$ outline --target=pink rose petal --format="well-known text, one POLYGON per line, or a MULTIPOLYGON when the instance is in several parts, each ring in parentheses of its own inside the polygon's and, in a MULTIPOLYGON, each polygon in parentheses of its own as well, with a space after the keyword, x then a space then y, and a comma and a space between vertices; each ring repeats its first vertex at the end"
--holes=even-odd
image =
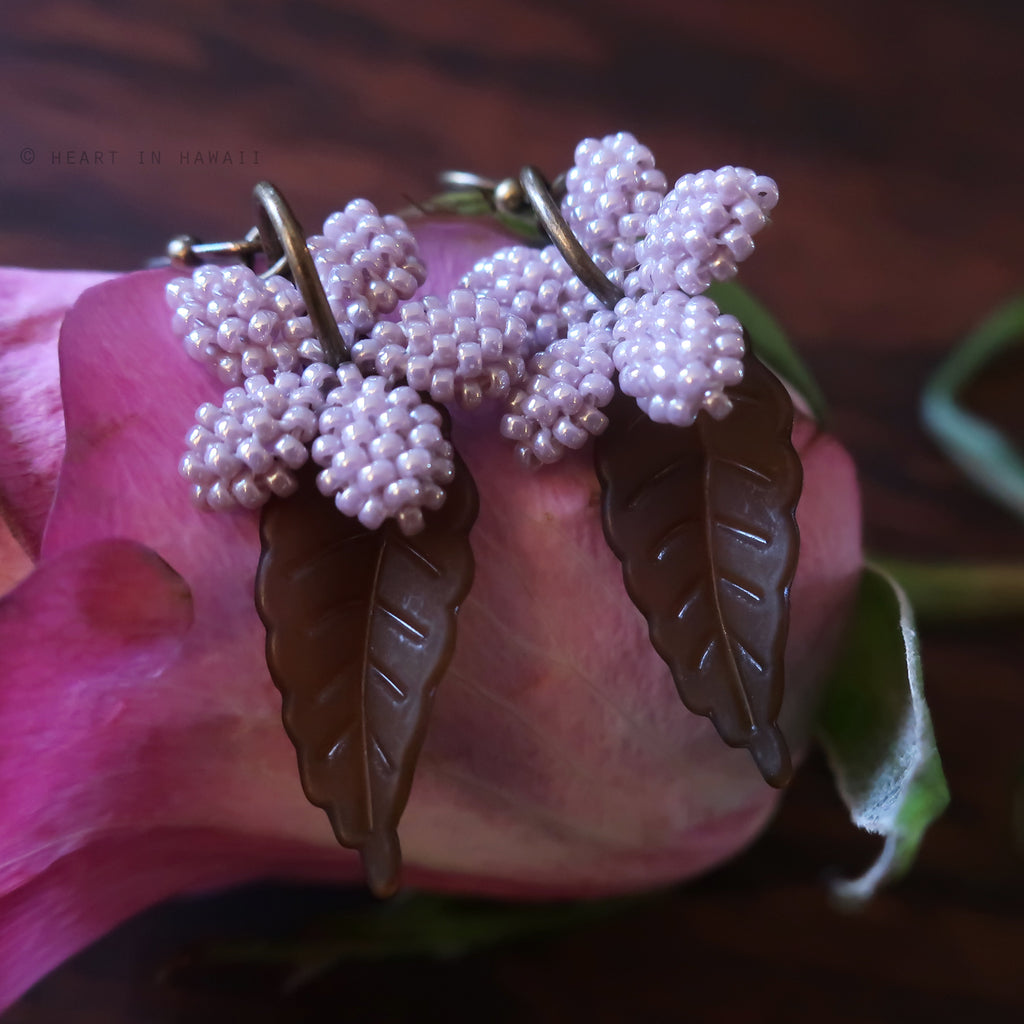
POLYGON ((476 262, 489 256, 502 247, 523 242, 496 226, 491 219, 448 218, 410 219, 409 224, 417 239, 422 257, 427 267, 428 275, 420 294, 444 296, 459 283, 459 279, 469 271, 476 262))
POLYGON ((128 541, 102 540, 43 563, 29 578, 0 601, 0 648, 4 653, 4 676, 0 699, 0 714, 5 742, 0 748, 0 822, 0 892, 8 892, 57 858, 75 849, 87 833, 121 825, 120 806, 125 782, 131 781, 133 749, 125 742, 133 729, 148 729, 147 693, 159 689, 159 679, 176 660, 192 620, 192 600, 185 582, 149 549, 128 541))
MULTIPOLYGON (((598 490, 587 452, 567 457, 556 473, 521 474, 508 450, 485 435, 455 435, 479 485, 482 509, 472 539, 479 566, 473 590, 460 615, 457 653, 436 698, 435 713, 401 835, 409 862, 442 867, 495 893, 534 891, 564 895, 621 890, 664 883, 694 874, 739 849, 763 824, 780 795, 763 783, 746 751, 725 748, 709 722, 683 709, 667 669, 649 645, 646 624, 625 595, 619 566, 604 541, 596 510, 598 490)), ((857 487, 851 462, 839 446, 802 420, 795 439, 805 453, 805 488, 798 514, 803 546, 794 588, 785 729, 796 749, 805 747, 816 693, 861 566, 857 487)))
POLYGON ((10 532, 33 557, 38 553, 43 526, 53 498, 56 478, 64 447, 64 422, 61 409, 57 355, 57 340, 60 322, 83 290, 106 279, 111 275, 93 272, 47 271, 0 267, 0 519, 6 520, 10 532))

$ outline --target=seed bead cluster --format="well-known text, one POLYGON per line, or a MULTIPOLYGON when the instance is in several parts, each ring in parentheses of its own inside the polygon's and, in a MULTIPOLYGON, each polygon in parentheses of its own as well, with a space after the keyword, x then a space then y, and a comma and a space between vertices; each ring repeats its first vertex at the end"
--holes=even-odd
POLYGON ((566 194, 561 205, 563 215, 572 231, 603 270, 607 270, 606 261, 616 268, 629 268, 636 263, 635 243, 645 232, 648 218, 657 213, 668 188, 665 175, 655 167, 655 160, 650 150, 629 133, 619 133, 599 139, 585 139, 576 147, 574 167, 566 175, 566 194))
POLYGON ((624 298, 615 308, 617 318, 611 330, 615 343, 613 357, 621 391, 635 397, 640 408, 653 420, 683 427, 691 425, 702 408, 715 418, 721 418, 733 408, 724 388, 742 381, 744 345, 741 325, 735 317, 722 313, 707 295, 691 298, 676 290, 657 296, 646 294, 635 300, 624 298))
POLYGON ((775 182, 748 169, 725 166, 716 171, 707 170, 680 178, 645 225, 645 237, 636 244, 637 269, 627 278, 626 291, 631 295, 679 290, 690 296, 702 293, 713 280, 722 281, 736 275, 737 265, 754 252, 753 236, 766 224, 768 213, 778 202, 778 190, 775 182))
POLYGON ((513 391, 500 425, 501 435, 515 442, 517 460, 526 467, 557 461, 569 449, 581 449, 590 437, 599 435, 607 427, 607 417, 601 410, 614 396, 615 365, 611 356, 612 336, 609 328, 615 316, 606 310, 595 314, 590 322, 570 325, 566 338, 559 339, 531 358, 525 384, 513 391))
POLYGON ((392 517, 407 536, 423 529, 422 508, 437 509, 444 503, 444 487, 454 476, 453 448, 442 433, 442 418, 439 409, 422 401, 417 391, 407 385, 389 389, 388 382, 380 375, 363 376, 354 364, 346 364, 338 370, 339 385, 328 394, 325 406, 319 417, 319 434, 312 446, 313 459, 324 468, 316 480, 322 494, 332 496, 339 511, 356 518, 369 529, 379 528, 387 518, 392 517))
POLYGON ((206 265, 196 269, 191 278, 177 278, 166 287, 167 301, 173 310, 172 327, 183 338, 185 349, 191 357, 207 365, 225 386, 238 386, 244 379, 280 369, 291 372, 301 367, 300 349, 314 334, 299 290, 287 279, 276 275, 265 280, 247 267, 206 265))
POLYGON ((462 280, 461 285, 476 293, 496 300, 504 314, 520 317, 529 333, 529 352, 536 352, 564 336, 569 324, 586 321, 601 305, 572 271, 555 246, 551 245, 539 250, 520 245, 503 248, 487 258, 478 262, 462 280))
MULTIPOLYGON (((287 496, 298 486, 293 472, 309 459, 309 445, 323 432, 319 422, 325 391, 338 383, 334 371, 325 364, 299 289, 282 276, 261 277, 248 267, 203 265, 189 278, 178 278, 167 287, 167 299, 174 311, 173 323, 190 355, 204 363, 229 387, 222 406, 206 403, 197 410, 197 424, 188 435, 188 448, 179 469, 192 486, 194 500, 204 508, 260 507, 273 495, 287 496)), ((427 275, 414 239, 401 217, 381 216, 369 200, 355 200, 326 220, 323 233, 306 241, 343 338, 350 348, 384 315, 415 293, 427 275)), ((444 498, 436 483, 446 472, 436 453, 433 468, 418 491, 403 483, 398 490, 410 500, 408 510, 387 491, 386 515, 394 515, 407 531, 423 523, 419 506, 436 507, 444 498)), ((371 494, 362 517, 376 521, 377 497, 371 494)))
POLYGON ((357 199, 327 218, 321 235, 310 237, 308 245, 344 342, 350 347, 358 337, 369 332, 381 315, 392 313, 400 300, 410 299, 426 279, 426 268, 419 256, 417 243, 403 219, 394 215, 381 216, 374 204, 364 199, 357 199))
POLYGON ((607 420, 600 411, 610 398, 613 374, 618 370, 620 386, 655 420, 682 426, 691 424, 702 409, 719 418, 732 408, 724 389, 742 380, 743 337, 740 325, 708 299, 690 300, 704 291, 712 279, 727 279, 753 250, 752 239, 779 198, 775 182, 744 168, 727 167, 682 177, 667 196, 664 176, 655 168, 652 155, 632 135, 622 134, 580 142, 561 209, 569 224, 598 266, 629 295, 610 315, 573 274, 553 246, 537 252, 519 247, 508 248, 477 264, 464 281, 471 288, 494 297, 523 318, 534 340, 525 379, 510 391, 501 430, 516 443, 517 457, 525 464, 553 461, 601 431, 607 420), (586 354, 594 363, 582 376, 610 367, 604 384, 567 400, 567 382, 575 376, 567 369, 586 354))
POLYGON ((220 407, 206 402, 197 409, 197 423, 187 435, 188 449, 180 464, 180 472, 192 485, 193 499, 199 506, 219 510, 237 507, 257 509, 273 495, 284 497, 293 493, 297 485, 294 472, 308 461, 308 446, 317 434, 319 412, 324 404, 322 387, 334 374, 326 364, 313 364, 299 374, 279 370, 272 383, 261 374, 247 378, 243 387, 229 388, 220 407))
POLYGON ((469 289, 457 288, 445 300, 432 296, 402 304, 399 322, 378 322, 368 337, 356 343, 352 350, 353 359, 363 368, 372 369, 392 382, 404 378, 417 391, 428 392, 432 400, 441 403, 456 401, 469 410, 478 407, 484 398, 504 399, 513 383, 521 380, 525 371, 524 356, 528 330, 525 322, 518 316, 503 312, 501 304, 493 297, 479 296, 469 289))

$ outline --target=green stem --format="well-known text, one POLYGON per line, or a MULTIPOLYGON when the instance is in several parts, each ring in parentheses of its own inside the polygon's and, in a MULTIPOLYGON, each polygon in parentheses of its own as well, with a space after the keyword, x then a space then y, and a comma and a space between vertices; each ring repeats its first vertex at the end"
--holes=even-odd
POLYGON ((898 559, 873 559, 874 563, 894 577, 907 594, 918 620, 923 623, 957 621, 1024 616, 1024 564, 994 564, 976 563, 958 564, 918 562, 898 559))

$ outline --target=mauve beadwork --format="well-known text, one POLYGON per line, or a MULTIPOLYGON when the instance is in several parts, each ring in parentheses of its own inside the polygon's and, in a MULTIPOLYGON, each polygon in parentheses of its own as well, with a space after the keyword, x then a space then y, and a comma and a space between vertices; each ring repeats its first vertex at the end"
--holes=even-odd
POLYGON ((429 295, 420 301, 403 303, 399 322, 378 322, 367 337, 352 346, 352 357, 361 367, 375 371, 393 382, 404 378, 409 385, 440 403, 457 401, 466 409, 476 408, 485 398, 504 399, 512 383, 522 378, 524 371, 523 353, 527 346, 527 326, 520 317, 506 313, 495 298, 477 295, 469 289, 456 289, 444 300, 429 295))
POLYGON ((186 351, 193 358, 209 366, 224 385, 240 385, 244 379, 280 369, 291 371, 301 368, 300 347, 314 335, 301 295, 295 285, 283 277, 274 276, 264 280, 246 266, 220 266, 209 264, 197 268, 191 278, 179 278, 169 283, 166 292, 168 302, 174 310, 172 326, 183 338, 186 351))
POLYGON ((389 389, 387 380, 375 374, 364 378, 356 366, 350 363, 338 369, 339 385, 329 393, 319 420, 319 434, 312 446, 313 459, 325 468, 316 479, 321 493, 334 496, 336 506, 344 514, 355 517, 369 529, 379 528, 388 517, 394 518, 404 534, 414 534, 423 528, 422 508, 437 509, 444 503, 444 486, 450 482, 454 473, 453 448, 441 433, 442 415, 436 406, 422 402, 419 393, 407 385, 389 389))
POLYGON ((188 433, 189 450, 181 461, 180 472, 193 486, 193 499, 201 507, 223 510, 240 505, 251 510, 260 507, 273 495, 286 498, 298 485, 293 473, 308 461, 308 446, 318 434, 318 415, 325 402, 321 389, 325 371, 334 376, 325 364, 312 364, 301 375, 279 370, 272 383, 261 375, 247 378, 244 386, 227 390, 222 407, 207 403, 197 409, 197 425, 188 433))
POLYGON ((474 409, 487 399, 504 403, 500 429, 524 466, 553 462, 603 431, 616 384, 653 420, 686 427, 702 410, 719 419, 732 408, 726 389, 742 380, 744 345, 741 324, 702 294, 713 280, 729 279, 754 249, 753 239, 779 198, 775 182, 750 170, 729 166, 680 178, 670 190, 650 151, 627 132, 579 143, 560 206, 567 223, 596 264, 626 295, 610 312, 574 274, 557 247, 507 246, 476 264, 447 296, 413 297, 427 275, 412 235, 402 218, 381 215, 368 200, 353 200, 306 243, 353 362, 336 370, 326 367, 298 288, 282 277, 263 280, 245 267, 204 266, 167 286, 176 328, 191 355, 209 365, 225 385, 246 382, 246 389, 227 392, 225 407, 203 406, 181 467, 200 504, 213 508, 254 507, 295 487, 292 473, 311 453, 322 469, 317 483, 342 511, 372 529, 392 517, 407 534, 422 528, 422 508, 439 508, 452 472, 452 449, 441 433, 441 413, 419 396, 474 409), (301 383, 292 380, 309 363, 301 383), (398 309, 397 320, 380 319, 398 309))
POLYGON ((638 299, 623 298, 614 309, 617 317, 611 331, 615 344, 613 356, 621 391, 636 398, 638 405, 652 420, 682 427, 691 426, 701 408, 718 420, 731 410, 731 402, 723 390, 742 381, 744 346, 741 323, 733 316, 721 313, 715 303, 705 295, 691 298, 679 291, 669 291, 660 295, 644 294, 638 299))
POLYGON ((600 411, 614 396, 615 365, 611 356, 612 336, 608 328, 615 316, 604 309, 595 313, 589 321, 569 324, 566 338, 557 339, 531 358, 525 383, 511 394, 500 428, 503 436, 515 442, 518 461, 526 467, 557 461, 567 449, 581 449, 588 439, 601 433, 607 425, 607 417, 600 411))
POLYGON ((344 341, 351 348, 357 338, 369 332, 382 314, 392 313, 399 301, 409 299, 424 282, 427 270, 419 256, 417 243, 404 220, 396 215, 381 216, 374 205, 366 199, 357 199, 348 203, 344 210, 332 214, 325 221, 322 235, 309 237, 307 244, 344 341))
POLYGON ((561 203, 562 213, 572 231, 602 269, 607 271, 608 264, 624 270, 636 265, 635 241, 644 235, 648 218, 657 212, 667 189, 666 175, 656 169, 653 154, 629 133, 619 133, 600 140, 587 138, 576 146, 574 166, 566 175, 566 194, 561 203))
POLYGON ((692 297, 703 292, 713 280, 722 281, 735 276, 738 264, 754 252, 753 236, 765 225, 768 213, 778 202, 778 190, 775 182, 748 169, 725 166, 716 171, 708 170, 682 177, 645 224, 644 235, 635 246, 637 268, 627 277, 625 289, 630 296, 642 293, 661 294, 675 289, 692 297))

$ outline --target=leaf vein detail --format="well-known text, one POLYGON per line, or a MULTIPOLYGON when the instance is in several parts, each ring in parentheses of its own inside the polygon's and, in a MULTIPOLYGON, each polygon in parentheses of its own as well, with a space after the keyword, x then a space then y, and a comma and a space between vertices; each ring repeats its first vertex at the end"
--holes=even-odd
POLYGON ((385 683, 403 700, 407 697, 407 692, 400 687, 391 676, 386 673, 375 660, 370 666, 380 679, 385 683))
POLYGON ((763 664, 759 661, 741 641, 733 637, 732 644, 736 652, 742 655, 755 669, 758 673, 764 673, 765 669, 763 664))
POLYGON ((725 467, 735 469, 746 475, 752 476, 762 484, 770 486, 773 484, 772 478, 754 467, 734 459, 729 458, 725 456, 717 455, 712 458, 711 461, 725 467))
POLYGON ((728 577, 723 576, 721 582, 733 588, 749 598, 756 603, 761 603, 764 599, 764 593, 755 588, 754 584, 747 581, 743 583, 728 577))
POLYGON ((708 642, 700 659, 698 664, 698 668, 700 671, 704 671, 706 663, 711 656, 716 645, 716 638, 712 637, 708 642))
POLYGON ((657 562, 665 559, 670 552, 670 548, 673 543, 681 534, 697 525, 697 521, 692 519, 684 519, 673 524, 657 542, 654 558, 657 562))
POLYGON ((394 765, 392 761, 386 753, 377 736, 375 734, 372 738, 373 747, 385 768, 390 773, 394 771, 394 765))
POLYGON ((382 602, 378 601, 376 608, 386 615, 395 623, 408 633, 420 641, 426 640, 427 635, 426 629, 418 626, 407 619, 382 602))
POLYGON ((700 587, 695 588, 682 598, 682 602, 677 613, 676 618, 680 620, 684 619, 686 615, 700 597, 701 591, 700 587))
POLYGON ((442 577, 442 570, 417 547, 410 543, 406 543, 401 549, 417 560, 422 567, 432 576, 436 579, 442 577))
POLYGON ((752 529, 724 520, 718 519, 715 525, 719 528, 733 534, 742 539, 748 540, 761 546, 766 547, 770 544, 770 538, 752 530, 752 529))
POLYGON ((633 491, 625 503, 627 509, 632 510, 638 505, 648 490, 654 490, 663 481, 673 474, 684 468, 687 459, 676 459, 658 470, 653 474, 642 481, 633 491))

